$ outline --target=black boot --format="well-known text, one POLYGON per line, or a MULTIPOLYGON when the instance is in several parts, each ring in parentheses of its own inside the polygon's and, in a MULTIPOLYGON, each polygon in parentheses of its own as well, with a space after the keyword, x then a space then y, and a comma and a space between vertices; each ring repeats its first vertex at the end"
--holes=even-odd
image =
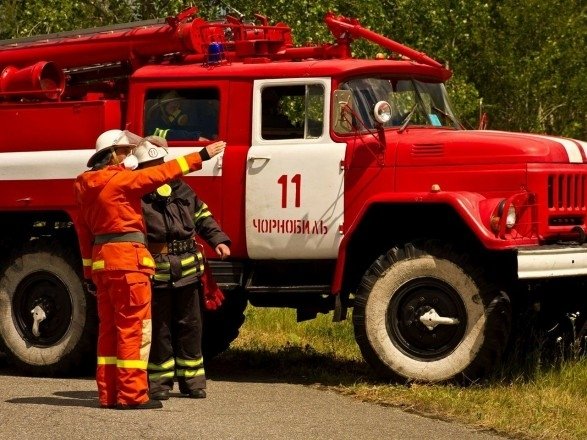
POLYGON ((197 399, 198 398, 206 398, 206 393, 204 389, 194 389, 196 390, 191 390, 186 393, 183 393, 187 396, 186 397, 197 399))
POLYGON ((120 410, 144 409, 157 409, 163 407, 162 403, 158 400, 151 399, 145 402, 137 404, 117 404, 116 408, 120 410))
POLYGON ((168 400, 169 398, 169 390, 165 389, 155 392, 151 392, 149 395, 151 399, 158 400, 168 400))

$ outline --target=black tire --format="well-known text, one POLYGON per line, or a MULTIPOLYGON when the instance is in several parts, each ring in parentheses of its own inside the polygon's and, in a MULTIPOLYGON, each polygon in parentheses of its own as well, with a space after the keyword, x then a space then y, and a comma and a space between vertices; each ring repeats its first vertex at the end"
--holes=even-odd
POLYGON ((409 244, 403 249, 394 248, 374 262, 364 276, 355 300, 353 315, 355 338, 366 361, 382 375, 400 381, 438 382, 449 381, 469 382, 482 377, 498 362, 505 348, 511 327, 511 308, 509 298, 485 281, 480 265, 474 265, 466 255, 428 242, 419 248, 409 244), (427 312, 436 313, 435 324, 428 322, 429 328, 420 319, 427 312), (437 323, 442 318, 450 318, 452 323, 437 323))
POLYGON ((89 365, 95 364, 95 356, 97 321, 95 306, 95 300, 85 293, 80 277, 76 269, 75 256, 61 249, 57 242, 37 241, 28 244, 2 265, 0 272, 0 349, 5 352, 10 363, 14 365, 18 371, 33 375, 52 376, 56 375, 87 374, 89 365), (46 319, 39 324, 40 336, 35 336, 32 331, 33 321, 31 311, 38 304, 46 313, 46 319))
POLYGON ((248 301, 245 293, 241 290, 232 290, 230 291, 224 291, 225 299, 222 305, 219 309, 211 311, 203 309, 203 336, 202 347, 204 359, 209 360, 228 349, 231 343, 238 337, 240 328, 244 322, 245 318, 244 314, 248 301))

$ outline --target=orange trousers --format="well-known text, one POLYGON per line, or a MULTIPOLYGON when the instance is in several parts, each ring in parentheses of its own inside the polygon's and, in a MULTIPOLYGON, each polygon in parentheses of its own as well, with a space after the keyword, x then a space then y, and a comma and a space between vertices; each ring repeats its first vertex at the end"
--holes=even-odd
POLYGON ((96 376, 100 406, 128 405, 135 405, 149 400, 147 366, 151 340, 151 286, 149 274, 141 272, 111 271, 93 272, 93 279, 97 287, 97 294, 99 329, 97 354, 98 358, 96 376))

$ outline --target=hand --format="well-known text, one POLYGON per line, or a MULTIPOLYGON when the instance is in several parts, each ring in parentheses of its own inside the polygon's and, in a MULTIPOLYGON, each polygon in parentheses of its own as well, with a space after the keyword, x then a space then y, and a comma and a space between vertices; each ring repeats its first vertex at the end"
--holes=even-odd
POLYGON ((85 289, 87 293, 93 296, 96 296, 97 294, 97 288, 93 281, 89 280, 84 280, 83 284, 85 289))
POLYGON ((219 257, 223 260, 228 257, 230 256, 230 249, 226 244, 222 243, 218 245, 217 245, 215 249, 216 252, 219 257))
POLYGON ((206 146, 205 149, 210 157, 211 158, 223 152, 225 148, 226 144, 226 142, 222 141, 218 141, 213 143, 206 146))

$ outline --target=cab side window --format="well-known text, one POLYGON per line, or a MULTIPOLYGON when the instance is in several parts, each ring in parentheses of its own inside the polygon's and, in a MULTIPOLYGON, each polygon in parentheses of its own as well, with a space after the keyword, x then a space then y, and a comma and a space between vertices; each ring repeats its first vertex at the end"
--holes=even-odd
POLYGON ((151 90, 147 93, 144 105, 144 134, 160 136, 170 141, 177 140, 195 140, 200 141, 213 140, 218 137, 219 103, 219 94, 218 90, 211 88, 201 89, 161 89, 151 90))
POLYGON ((264 87, 261 93, 261 136, 267 140, 294 139, 313 139, 321 137, 323 132, 324 110, 324 87, 320 85, 295 85, 293 86, 270 86, 264 87))

